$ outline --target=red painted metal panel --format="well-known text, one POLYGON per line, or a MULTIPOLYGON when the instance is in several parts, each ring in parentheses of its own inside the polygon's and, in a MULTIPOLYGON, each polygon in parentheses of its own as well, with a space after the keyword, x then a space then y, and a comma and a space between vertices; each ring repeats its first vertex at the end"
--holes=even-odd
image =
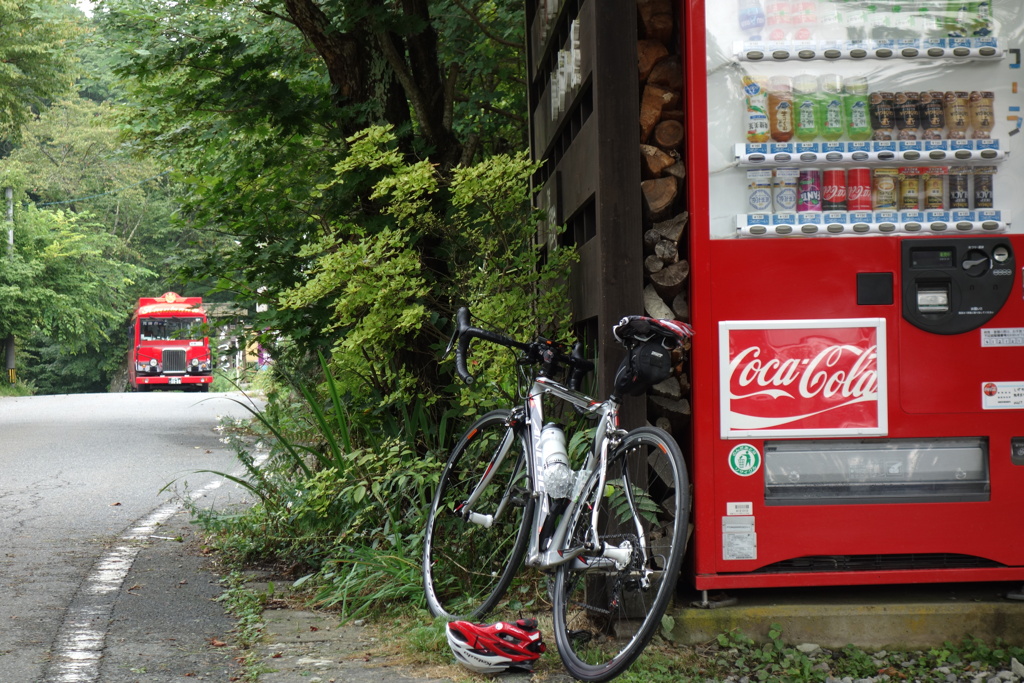
MULTIPOLYGON (((705 0, 681 0, 681 42, 685 72, 687 192, 690 198, 691 315, 696 334, 692 341, 693 433, 690 461, 694 486, 693 580, 697 589, 935 582, 1024 580, 1024 528, 1020 523, 1021 493, 1024 489, 1024 454, 1014 454, 1010 440, 1024 437, 1024 341, 1015 338, 1000 346, 1004 337, 1024 336, 1024 291, 1019 268, 1008 276, 1013 285, 1007 302, 980 329, 948 334, 915 326, 904 314, 904 303, 918 295, 912 272, 903 266, 906 245, 928 245, 928 236, 884 234, 831 237, 747 239, 712 237, 711 216, 722 208, 710 205, 709 128, 708 97, 708 42, 705 30, 705 0), (848 503, 820 499, 780 505, 766 499, 765 444, 781 440, 765 434, 722 436, 726 386, 720 332, 735 323, 845 320, 880 320, 884 427, 862 436, 845 434, 807 435, 813 440, 862 441, 873 449, 881 443, 943 443, 972 438, 984 445, 984 479, 972 494, 961 499, 924 495, 919 502, 897 496, 887 503, 884 496, 848 503), (866 274, 875 283, 891 283, 892 297, 862 296, 858 285, 866 274), (726 560, 731 534, 740 539, 741 551, 726 560), (757 463, 752 473, 737 463, 752 454, 757 463), (999 406, 995 396, 1006 396, 1007 406, 999 406)), ((1024 234, 1015 229, 999 236, 1024 259, 1024 234)), ((969 247, 977 238, 953 233, 952 245, 969 247)), ((955 274, 952 289, 973 287, 975 282, 955 274)), ((912 453, 914 458, 939 458, 926 447, 912 453)), ((722 111, 722 116, 740 116, 740 112, 722 111)), ((794 73, 805 67, 794 62, 794 73)))

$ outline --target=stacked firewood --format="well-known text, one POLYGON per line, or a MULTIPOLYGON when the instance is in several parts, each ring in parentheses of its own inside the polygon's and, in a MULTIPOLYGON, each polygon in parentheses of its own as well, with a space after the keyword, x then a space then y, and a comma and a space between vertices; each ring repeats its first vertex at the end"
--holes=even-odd
MULTIPOLYGON (((640 155, 644 217, 644 304, 647 315, 655 318, 689 320, 688 288, 689 264, 686 258, 686 231, 689 215, 685 209, 683 187, 686 171, 682 155, 684 137, 682 92, 683 81, 681 60, 678 52, 677 3, 672 0, 637 0, 639 25, 638 56, 638 73, 641 92, 639 117, 640 155)), ((690 412, 688 379, 685 373, 654 386, 648 397, 648 408, 651 421, 676 433, 686 428, 690 412)))

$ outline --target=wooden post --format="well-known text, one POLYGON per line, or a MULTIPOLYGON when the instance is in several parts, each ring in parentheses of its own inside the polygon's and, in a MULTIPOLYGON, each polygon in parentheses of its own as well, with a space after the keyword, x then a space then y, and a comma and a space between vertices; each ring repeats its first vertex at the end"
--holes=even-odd
MULTIPOLYGON (((14 224, 13 201, 13 187, 8 187, 4 189, 7 202, 8 242, 7 251, 9 260, 13 262, 14 254, 14 224)), ((15 340, 13 332, 7 336, 5 347, 5 366, 7 370, 8 378, 10 384, 16 383, 15 340)))

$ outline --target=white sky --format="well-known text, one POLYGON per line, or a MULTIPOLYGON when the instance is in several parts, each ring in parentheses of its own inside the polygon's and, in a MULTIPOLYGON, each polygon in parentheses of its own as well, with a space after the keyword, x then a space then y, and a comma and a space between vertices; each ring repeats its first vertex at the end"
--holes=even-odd
POLYGON ((76 0, 76 6, 81 10, 88 16, 92 16, 93 10, 93 0, 76 0))

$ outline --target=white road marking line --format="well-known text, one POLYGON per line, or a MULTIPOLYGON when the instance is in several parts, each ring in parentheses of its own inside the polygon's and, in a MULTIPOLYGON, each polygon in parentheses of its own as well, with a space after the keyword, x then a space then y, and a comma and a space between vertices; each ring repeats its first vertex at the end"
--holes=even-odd
MULTIPOLYGON (((51 665, 51 675, 46 679, 52 683, 93 683, 98 680, 100 665, 115 599, 142 546, 139 542, 147 539, 164 523, 184 507, 182 502, 170 502, 159 507, 136 526, 121 536, 121 543, 98 561, 80 589, 68 612, 56 641, 57 645, 51 665)), ((225 480, 217 480, 189 496, 193 500, 197 500, 220 487, 225 480)))

